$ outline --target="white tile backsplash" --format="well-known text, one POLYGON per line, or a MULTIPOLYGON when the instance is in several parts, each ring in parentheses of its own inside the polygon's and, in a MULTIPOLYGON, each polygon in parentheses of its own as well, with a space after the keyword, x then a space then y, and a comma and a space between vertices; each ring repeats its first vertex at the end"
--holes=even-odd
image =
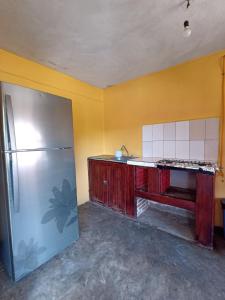
POLYGON ((153 125, 153 141, 162 141, 163 139, 163 124, 157 124, 153 125))
POLYGON ((173 123, 165 123, 164 125, 163 136, 163 140, 166 141, 174 141, 176 138, 176 126, 175 122, 171 122, 173 123))
POLYGON ((153 142, 143 142, 142 149, 143 157, 153 157, 153 142))
POLYGON ((142 129, 143 155, 145 157, 155 157, 183 159, 202 160, 210 160, 217 161, 218 157, 219 131, 219 118, 209 118, 207 119, 203 119, 187 121, 165 123, 161 124, 144 125, 142 129))
POLYGON ((176 159, 189 159, 189 141, 176 141, 176 159))
POLYGON ((195 160, 204 160, 204 147, 205 143, 204 140, 200 140, 202 141, 190 141, 190 159, 195 160))
POLYGON ((218 157, 218 140, 206 140, 205 143, 205 160, 216 161, 217 161, 218 157))
POLYGON ((153 141, 153 157, 157 157, 162 158, 163 156, 163 141, 153 141))
POLYGON ((194 120, 190 121, 190 140, 204 140, 205 138, 205 134, 206 120, 204 119, 202 120, 194 120))
POLYGON ((143 129, 142 135, 143 133, 143 141, 152 141, 153 135, 153 125, 144 125, 142 131, 143 129))
POLYGON ((163 156, 165 158, 171 158, 171 159, 176 157, 175 153, 176 155, 175 141, 164 141, 163 149, 164 147, 163 156))
POLYGON ((176 122, 176 140, 180 140, 181 141, 185 140, 189 140, 189 121, 184 121, 180 122, 176 122))
POLYGON ((209 139, 218 139, 219 135, 219 119, 217 118, 211 118, 206 120, 206 137, 207 141, 209 139))

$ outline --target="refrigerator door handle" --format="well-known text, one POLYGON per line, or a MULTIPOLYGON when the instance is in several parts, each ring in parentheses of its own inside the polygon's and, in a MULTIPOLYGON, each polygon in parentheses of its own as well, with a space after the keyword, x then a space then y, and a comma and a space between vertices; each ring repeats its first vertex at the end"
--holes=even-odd
POLYGON ((13 109, 12 105, 11 96, 6 94, 5 97, 5 106, 6 118, 7 130, 8 142, 8 149, 13 150, 17 149, 16 148, 16 144, 15 127, 14 122, 13 109))
POLYGON ((20 202, 19 183, 19 177, 17 157, 17 153, 9 153, 5 152, 5 160, 7 172, 7 184, 10 197, 10 201, 12 204, 12 205, 14 212, 19 212, 20 208, 20 202))
POLYGON ((12 187, 12 191, 13 205, 14 211, 18 213, 20 209, 20 204, 19 187, 19 177, 18 168, 17 153, 12 153, 11 156, 11 173, 12 187))
MULTIPOLYGON (((16 143, 15 130, 14 119, 12 103, 10 95, 6 94, 5 97, 5 117, 6 123, 7 137, 8 149, 12 150, 16 150, 16 143)), ((13 207, 15 212, 19 212, 19 203, 20 205, 19 196, 19 183, 18 170, 17 153, 11 153, 9 158, 10 158, 9 162, 10 166, 10 171, 12 194, 13 207)))

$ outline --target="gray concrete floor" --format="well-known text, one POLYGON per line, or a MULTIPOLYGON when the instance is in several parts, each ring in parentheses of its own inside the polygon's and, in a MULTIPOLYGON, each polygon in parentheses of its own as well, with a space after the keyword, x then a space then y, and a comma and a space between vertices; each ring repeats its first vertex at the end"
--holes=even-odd
POLYGON ((87 203, 79 207, 80 225, 80 240, 34 272, 26 278, 15 284, 8 279, 4 271, 0 269, 0 299, 21 299, 25 300, 30 299, 47 300, 58 299, 104 299, 108 300, 113 299, 148 299, 152 300, 171 299, 205 299, 225 299, 225 243, 222 238, 216 237, 216 249, 212 251, 205 249, 179 238, 166 233, 148 225, 136 222, 113 212, 90 203, 87 203))
POLYGON ((195 241, 195 221, 194 214, 186 210, 171 206, 167 205, 163 205, 152 201, 148 201, 148 209, 141 214, 138 218, 138 221, 141 223, 147 224, 158 229, 190 241, 195 241))

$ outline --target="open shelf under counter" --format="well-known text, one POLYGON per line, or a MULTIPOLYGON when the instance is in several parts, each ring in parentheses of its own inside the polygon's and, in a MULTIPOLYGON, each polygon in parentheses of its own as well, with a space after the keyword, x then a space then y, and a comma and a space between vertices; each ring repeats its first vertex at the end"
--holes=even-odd
POLYGON ((136 196, 140 197, 144 197, 151 200, 170 205, 178 207, 187 209, 193 211, 195 210, 196 190, 196 173, 191 172, 188 176, 184 171, 181 171, 181 175, 175 172, 168 169, 162 169, 147 167, 141 167, 137 166, 135 173, 135 192, 136 196), (184 179, 179 178, 183 175, 184 179))
POLYGON ((196 190, 192 189, 182 188, 174 186, 169 186, 165 192, 164 191, 163 195, 179 199, 181 199, 194 202, 196 201, 196 190))
POLYGON ((179 198, 177 198, 163 194, 151 193, 138 189, 139 190, 135 190, 135 196, 150 200, 164 204, 173 206, 189 210, 193 212, 195 212, 195 206, 196 208, 195 202, 179 198))
POLYGON ((213 173, 207 174, 200 171, 195 171, 188 169, 176 170, 168 168, 147 167, 141 166, 135 166, 135 197, 138 197, 160 203, 188 210, 194 213, 195 217, 195 227, 196 241, 205 246, 211 248, 213 247, 213 236, 214 214, 214 188, 215 174, 213 173))

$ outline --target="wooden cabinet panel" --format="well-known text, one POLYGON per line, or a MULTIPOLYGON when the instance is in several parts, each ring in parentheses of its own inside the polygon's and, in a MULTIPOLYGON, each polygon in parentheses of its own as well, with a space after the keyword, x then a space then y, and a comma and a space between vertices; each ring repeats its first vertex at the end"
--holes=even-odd
POLYGON ((168 188, 170 185, 170 170, 168 169, 161 169, 160 172, 160 193, 164 193, 168 188))
POLYGON ((135 167, 130 165, 126 165, 125 187, 125 191, 126 207, 126 214, 131 217, 136 217, 137 210, 135 196, 135 167))
POLYGON ((126 179, 125 181, 126 175, 126 165, 117 163, 112 163, 109 167, 109 195, 108 206, 112 208, 118 210, 122 212, 125 212, 126 205, 125 200, 125 191, 126 179))
POLYGON ((199 173, 197 176, 197 187, 196 210, 196 236, 198 241, 202 244, 209 247, 213 247, 214 220, 214 205, 215 207, 214 198, 214 176, 206 174, 199 173))
POLYGON ((148 192, 151 193, 160 193, 160 170, 157 168, 148 168, 148 192))
POLYGON ((108 166, 106 163, 95 160, 89 160, 89 166, 88 164, 89 172, 89 189, 90 199, 93 201, 99 202, 105 204, 109 203, 108 202, 108 183, 109 185, 108 178, 108 166))
POLYGON ((136 168, 135 166, 135 189, 140 190, 147 192, 148 190, 148 168, 144 167, 137 166, 136 168))

